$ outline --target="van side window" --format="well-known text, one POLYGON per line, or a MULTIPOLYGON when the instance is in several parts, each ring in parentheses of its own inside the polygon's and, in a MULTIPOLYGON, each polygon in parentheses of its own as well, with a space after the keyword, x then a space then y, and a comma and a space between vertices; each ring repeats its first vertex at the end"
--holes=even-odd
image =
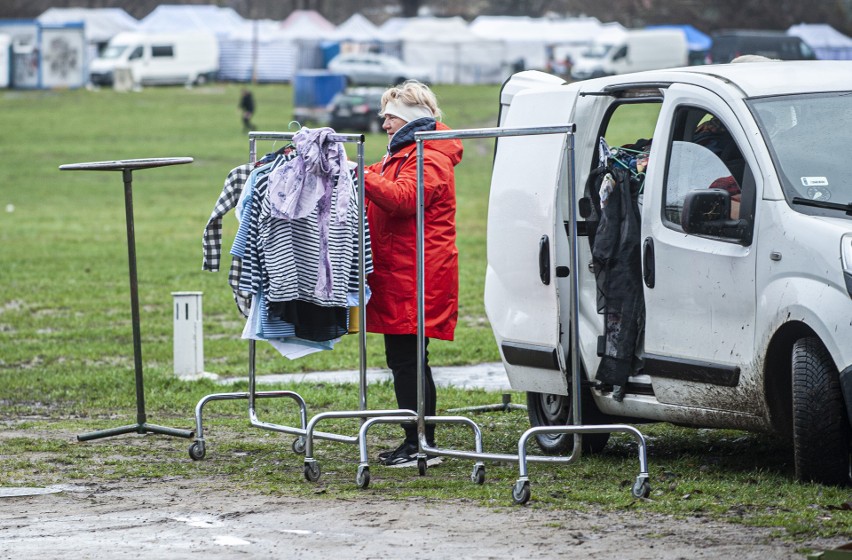
POLYGON ((173 45, 159 45, 161 46, 153 45, 152 48, 152 57, 157 58, 174 57, 173 49, 173 45))
POLYGON ((741 151, 725 123, 711 112, 695 107, 683 107, 676 110, 673 131, 665 177, 664 202, 663 215, 666 226, 682 232, 681 222, 684 200, 690 191, 702 189, 720 189, 727 192, 730 202, 730 209, 726 218, 732 220, 749 219, 753 213, 755 187, 753 178, 741 151))
POLYGON ((130 55, 129 54, 128 60, 134 60, 139 59, 143 57, 143 47, 141 46, 137 46, 137 48, 136 46, 130 55))

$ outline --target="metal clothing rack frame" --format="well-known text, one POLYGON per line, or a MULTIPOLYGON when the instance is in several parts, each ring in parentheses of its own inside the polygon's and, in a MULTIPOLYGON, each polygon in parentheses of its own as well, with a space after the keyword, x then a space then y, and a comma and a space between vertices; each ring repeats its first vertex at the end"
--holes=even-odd
MULTIPOLYGON (((249 386, 247 392, 216 393, 205 396, 197 404, 195 409, 196 427, 195 441, 189 446, 189 455, 194 460, 203 459, 206 453, 206 445, 203 433, 203 408, 209 402, 219 400, 247 400, 250 426, 298 436, 292 445, 293 451, 300 454, 306 452, 305 435, 308 428, 317 423, 312 419, 313 424, 308 423, 306 402, 298 393, 286 390, 274 391, 256 391, 256 340, 248 340, 248 376, 249 386), (255 403, 257 398, 283 398, 290 398, 298 404, 300 411, 300 427, 288 426, 258 420, 255 403)), ((359 257, 359 399, 360 410, 356 414, 345 417, 388 416, 407 416, 413 421, 415 413, 411 411, 385 410, 367 411, 365 282, 364 225, 364 182, 359 180, 358 191, 360 207, 358 229, 359 257)), ((254 164, 257 160, 257 140, 291 140, 298 132, 281 132, 251 131, 249 135, 249 161, 254 164)), ((364 158, 364 134, 334 134, 329 136, 330 141, 357 144, 357 156, 358 176, 363 178, 364 158)), ((315 432, 311 435, 318 438, 344 443, 358 443, 358 436, 349 436, 333 433, 315 432)), ((305 468, 306 477, 319 476, 319 466, 305 468)), ((327 417, 327 413, 318 416, 327 417)))
MULTIPOLYGON (((484 468, 480 468, 483 460, 519 463, 519 477, 512 489, 513 502, 521 504, 526 503, 531 498, 527 462, 572 463, 582 456, 582 433, 624 432, 632 435, 638 444, 640 471, 631 490, 635 497, 647 497, 650 493, 645 437, 635 428, 626 424, 581 425, 581 366, 579 354, 579 285, 577 272, 579 268, 576 185, 574 178, 574 123, 561 126, 510 128, 502 127, 460 130, 415 132, 417 160, 416 226, 417 278, 417 350, 418 406, 416 422, 418 437, 418 472, 425 476, 427 465, 426 454, 438 455, 477 460, 472 480, 480 484, 484 479, 484 468), (477 139, 541 135, 546 134, 565 134, 565 160, 564 164, 570 200, 572 233, 570 241, 572 268, 575 273, 570 276, 571 293, 570 344, 572 375, 572 425, 534 427, 525 431, 518 440, 518 454, 483 453, 481 449, 481 434, 474 421, 462 416, 425 416, 425 305, 424 252, 424 142, 428 140, 477 139), (477 436, 477 448, 475 452, 429 447, 425 434, 426 422, 435 423, 464 423, 472 427, 477 436), (569 457, 526 455, 526 444, 530 437, 545 433, 574 433, 574 447, 569 457)), ((370 477, 362 475, 367 466, 365 435, 372 423, 390 421, 385 419, 374 419, 362 425, 360 439, 360 463, 356 483, 364 488, 370 477)))
POLYGON ((78 435, 79 442, 130 433, 148 434, 153 433, 188 438, 194 437, 192 431, 184 430, 160 426, 148 423, 145 406, 139 305, 132 188, 132 174, 134 170, 192 163, 193 157, 173 157, 171 158, 152 158, 78 163, 61 165, 59 169, 65 171, 121 171, 124 185, 125 212, 128 253, 132 332, 134 355, 137 419, 135 424, 78 435))

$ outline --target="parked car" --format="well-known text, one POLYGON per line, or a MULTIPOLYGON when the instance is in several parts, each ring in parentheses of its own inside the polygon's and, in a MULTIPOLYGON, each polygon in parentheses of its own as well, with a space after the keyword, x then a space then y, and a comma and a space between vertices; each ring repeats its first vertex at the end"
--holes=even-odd
POLYGON ((381 99, 384 89, 380 88, 350 88, 335 95, 328 106, 329 126, 338 131, 350 130, 377 133, 382 130, 383 118, 378 115, 381 108, 381 99))
MULTIPOLYGON (((852 394, 852 181, 837 147, 852 143, 852 131, 838 123, 852 111, 852 61, 784 61, 700 66, 613 76, 571 83, 541 72, 521 72, 508 79, 500 93, 500 128, 537 127, 574 124, 573 153, 566 161, 567 137, 555 134, 500 138, 496 144, 488 208, 485 307, 513 390, 526 391, 530 423, 534 426, 628 422, 665 422, 692 427, 747 430, 774 434, 789 441, 796 479, 833 484, 850 484, 852 394)), ((544 452, 561 453, 573 449, 573 433, 541 434, 535 436, 544 452)), ((582 435, 583 451, 602 451, 610 435, 605 432, 582 435)))
POLYGON ((351 53, 337 56, 328 63, 328 69, 333 72, 342 74, 346 76, 350 85, 361 85, 390 86, 398 84, 408 79, 415 79, 428 84, 431 78, 427 69, 409 66, 399 59, 388 55, 371 53, 351 53))
POLYGON ((816 58, 814 50, 799 37, 778 31, 750 30, 724 30, 711 33, 712 45, 707 58, 707 63, 726 63, 741 55, 758 55, 781 60, 812 60, 816 58))

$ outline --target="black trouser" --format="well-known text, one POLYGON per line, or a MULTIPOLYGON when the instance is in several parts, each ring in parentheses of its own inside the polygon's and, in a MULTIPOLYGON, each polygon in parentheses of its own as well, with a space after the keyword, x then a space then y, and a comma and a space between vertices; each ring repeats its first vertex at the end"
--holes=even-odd
MULTIPOLYGON (((384 337, 387 364, 393 373, 395 394, 399 408, 417 411, 418 404, 417 395, 417 335, 386 335, 384 337)), ((427 350, 425 364, 425 416, 434 416, 436 412, 436 391, 431 370, 428 364, 428 350, 427 350)), ((403 424, 406 442, 417 444, 417 429, 416 424, 403 424)), ((425 428, 427 443, 434 444, 435 424, 427 424, 425 428)), ((427 349, 429 340, 427 337, 425 343, 427 349)))

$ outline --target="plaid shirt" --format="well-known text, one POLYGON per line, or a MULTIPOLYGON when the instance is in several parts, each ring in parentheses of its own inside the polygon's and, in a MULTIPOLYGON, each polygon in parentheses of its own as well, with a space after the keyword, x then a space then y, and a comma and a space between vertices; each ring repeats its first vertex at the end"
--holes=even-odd
POLYGON ((235 207, 239 199, 246 181, 254 168, 253 164, 248 163, 237 167, 230 171, 225 181, 223 189, 204 230, 202 242, 204 254, 202 270, 213 271, 219 271, 221 259, 222 217, 235 207))
MULTIPOLYGON (((230 171, 225 181, 223 189, 205 228, 202 241, 204 256, 201 269, 214 272, 219 270, 221 260, 222 228, 222 218, 226 213, 235 208, 247 180, 254 168, 254 164, 249 163, 236 167, 230 171)), ((233 257, 229 271, 228 282, 233 291, 236 304, 242 315, 248 317, 251 303, 251 296, 239 290, 239 279, 243 263, 239 257, 233 257)))

